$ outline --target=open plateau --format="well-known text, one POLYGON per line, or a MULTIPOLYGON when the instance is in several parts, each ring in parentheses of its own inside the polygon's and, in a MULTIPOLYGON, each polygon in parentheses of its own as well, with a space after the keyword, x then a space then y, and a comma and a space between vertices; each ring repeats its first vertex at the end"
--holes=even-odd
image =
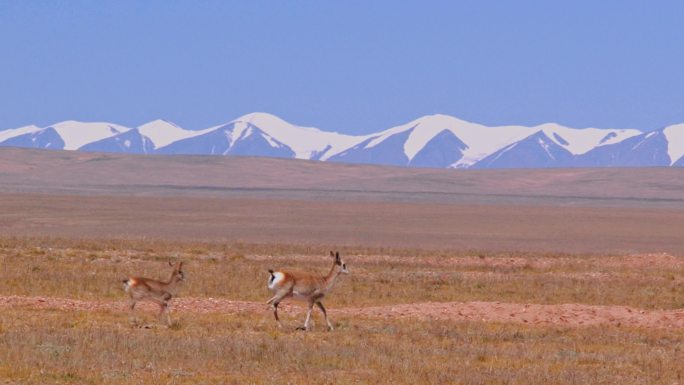
MULTIPOLYGON (((684 178, 682 167, 497 169, 419 168, 254 156, 158 155, 0 147, 0 383, 23 384, 318 384, 323 383, 356 384, 684 384, 684 178), (325 307, 314 307, 309 324, 306 303, 287 298, 287 282, 326 288, 325 307), (173 297, 156 297, 130 310, 130 299, 151 294, 133 288, 170 277, 167 284, 179 286, 173 297), (277 304, 280 328, 268 299, 277 304)), ((313 304, 321 298, 306 294, 313 304)))

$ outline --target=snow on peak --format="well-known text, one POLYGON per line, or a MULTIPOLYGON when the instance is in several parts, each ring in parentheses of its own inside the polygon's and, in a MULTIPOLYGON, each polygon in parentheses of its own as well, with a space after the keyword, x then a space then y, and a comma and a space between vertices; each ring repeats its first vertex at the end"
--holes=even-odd
MULTIPOLYGON (((297 126, 269 113, 256 112, 244 115, 233 121, 201 130, 187 130, 173 123, 159 119, 143 124, 137 128, 146 143, 157 149, 178 141, 216 130, 224 130, 231 147, 237 140, 258 132, 273 147, 287 146, 295 152, 295 157, 301 159, 314 159, 323 161, 363 143, 369 148, 376 146, 394 135, 401 134, 404 139, 399 148, 410 162, 434 137, 447 130, 467 146, 462 152, 463 156, 450 167, 468 167, 498 151, 507 152, 518 142, 539 132, 546 137, 541 145, 548 151, 553 142, 575 155, 581 155, 597 147, 618 143, 633 136, 645 139, 657 133, 644 134, 641 130, 627 129, 569 128, 556 123, 548 123, 532 127, 514 125, 506 126, 487 126, 459 119, 449 115, 438 114, 423 116, 410 122, 371 134, 355 136, 326 131, 313 127, 297 126)), ((64 150, 75 150, 89 143, 130 131, 130 128, 105 122, 90 122, 66 121, 42 128, 33 125, 0 131, 0 142, 20 135, 37 134, 51 127, 58 133, 64 142, 64 150)), ((684 123, 658 130, 657 134, 663 132, 668 144, 668 153, 672 164, 684 156, 684 123)), ((125 142, 124 146, 131 146, 133 142, 125 142)))
POLYGON ((232 147, 235 142, 246 137, 247 137, 253 133, 253 125, 240 121, 239 121, 232 124, 232 130, 226 131, 226 135, 228 138, 230 143, 229 147, 232 147))
MULTIPOLYGON (((410 123, 414 123, 414 127, 405 144, 404 149, 405 154, 410 160, 433 138, 442 131, 447 130, 451 131, 460 138, 457 132, 473 124, 454 117, 446 115, 437 114, 433 115, 424 116, 410 123)), ((469 144, 464 141, 467 146, 469 144)))
POLYGON ((539 137, 538 140, 539 145, 540 145, 551 159, 555 160, 555 157, 550 150, 550 145, 543 137, 539 137))
MULTIPOLYGON (((255 112, 240 117, 231 122, 236 124, 241 123, 251 124, 267 134, 271 138, 286 145, 295 152, 295 157, 299 159, 309 159, 314 155, 320 153, 330 145, 331 147, 320 160, 324 160, 362 141, 364 137, 359 137, 331 132, 321 131, 320 129, 312 127, 303 127, 292 124, 274 115, 261 112, 255 112)), ((272 145, 277 144, 269 141, 272 145)))
POLYGON ((48 126, 55 129, 64 142, 64 150, 75 150, 87 144, 126 132, 130 130, 130 128, 106 122, 82 122, 70 120, 48 126))
POLYGON ((404 146, 404 152, 410 161, 433 137, 447 129, 469 147, 463 152, 463 158, 456 163, 453 167, 467 167, 482 159, 492 153, 504 147, 520 140, 534 133, 534 129, 529 127, 511 126, 489 127, 459 119, 448 115, 437 114, 422 117, 406 124, 391 128, 380 133, 380 135, 369 143, 367 147, 373 147, 392 135, 412 129, 404 146))
POLYGON ((22 135, 36 132, 41 130, 41 128, 34 125, 30 125, 12 129, 8 129, 0 131, 0 142, 4 141, 11 138, 22 135))
POLYGON ((258 127, 263 130, 267 129, 272 130, 284 130, 286 131, 295 129, 298 130, 307 130, 319 132, 321 131, 319 129, 311 127, 302 127, 294 125, 275 115, 263 112, 254 112, 242 116, 234 120, 233 122, 243 122, 251 124, 258 127))
POLYGON ((428 115, 424 116, 405 124, 390 128, 380 133, 372 140, 367 144, 366 148, 372 148, 390 137, 399 133, 411 130, 409 137, 405 143, 404 150, 406 156, 411 159, 436 135, 443 130, 463 125, 472 124, 451 116, 445 115, 438 114, 434 115, 428 115))
POLYGON ((578 129, 570 128, 554 123, 548 123, 535 127, 541 129, 547 136, 557 144, 566 149, 574 155, 580 155, 585 153, 600 145, 604 145, 619 142, 632 136, 642 134, 641 131, 633 129, 609 129, 587 128, 578 129))
POLYGON ((680 159, 684 154, 684 123, 680 123, 682 124, 673 125, 666 127, 663 131, 668 143, 668 154, 671 161, 671 165, 680 159))
POLYGON ((152 121, 138 127, 139 132, 150 139, 154 145, 155 148, 160 148, 176 141, 200 135, 211 129, 199 130, 186 130, 171 122, 160 119, 152 121))
POLYGON ((467 167, 493 153, 540 131, 544 133, 550 140, 576 155, 586 153, 597 146, 616 143, 632 136, 639 135, 642 131, 631 129, 600 129, 594 128, 576 129, 565 127, 556 123, 549 123, 533 127, 510 125, 512 126, 495 126, 491 127, 473 123, 450 116, 437 114, 425 116, 405 124, 391 128, 380 133, 367 144, 367 148, 375 146, 391 136, 409 130, 411 131, 404 145, 404 152, 410 161, 432 138, 446 129, 451 132, 468 146, 463 153, 463 157, 453 167, 467 167))

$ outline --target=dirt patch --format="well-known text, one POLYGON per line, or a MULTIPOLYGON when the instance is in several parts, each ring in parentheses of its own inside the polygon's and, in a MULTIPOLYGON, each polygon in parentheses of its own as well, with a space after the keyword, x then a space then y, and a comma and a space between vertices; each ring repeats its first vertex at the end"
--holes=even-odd
MULTIPOLYGON (((579 304, 543 305, 475 301, 477 302, 455 302, 439 303, 435 302, 352 308, 330 309, 332 315, 356 316, 388 319, 409 318, 464 321, 518 323, 527 325, 576 327, 606 325, 618 327, 661 328, 684 328, 684 310, 645 310, 623 306, 595 306, 579 304)), ((126 301, 88 301, 60 298, 43 297, 3 296, 0 300, 0 308, 14 307, 40 309, 126 312, 126 301)), ((210 298, 180 298, 173 301, 172 308, 175 313, 233 313, 248 312, 269 314, 268 308, 264 303, 210 298)), ((305 311, 304 307, 296 303, 283 303, 279 309, 290 316, 301 316, 305 311)), ((138 311, 156 311, 155 306, 144 302, 138 311)))
POLYGON ((534 304, 523 304, 492 302, 451 302, 449 303, 429 303, 411 304, 353 309, 341 309, 339 313, 356 314, 373 317, 396 318, 409 318, 462 320, 488 322, 511 322, 532 325, 553 325, 574 327, 585 326, 605 325, 631 327, 660 328, 684 328, 684 310, 659 310, 651 311, 622 306, 595 306, 579 304, 546 305, 534 304))

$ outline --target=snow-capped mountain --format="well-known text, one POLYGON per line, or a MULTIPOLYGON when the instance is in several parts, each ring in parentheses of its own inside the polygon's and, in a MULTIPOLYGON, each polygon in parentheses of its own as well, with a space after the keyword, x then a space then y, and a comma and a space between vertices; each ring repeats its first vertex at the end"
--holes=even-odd
POLYGON ((161 148, 177 141, 199 135, 200 135, 208 130, 193 131, 184 129, 171 122, 159 119, 147 123, 138 127, 140 134, 148 138, 152 143, 155 149, 161 148))
POLYGON ((289 123, 274 115, 265 113, 253 113, 242 116, 230 123, 246 123, 252 126, 257 127, 272 138, 284 144, 294 151, 296 159, 305 159, 326 160, 332 156, 350 147, 363 140, 364 136, 360 137, 319 130, 318 128, 297 126, 289 123))
MULTIPOLYGON (((9 137, 0 143, 5 146, 34 148, 51 149, 55 149, 57 150, 65 148, 65 142, 56 130, 52 127, 48 127, 46 128, 33 131, 24 132, 18 135, 9 137)), ((20 129, 15 130, 22 132, 20 129)))
POLYGON ((579 157, 575 160, 574 165, 580 167, 609 167, 613 166, 624 167, 665 166, 669 166, 673 163, 668 154, 668 141, 663 130, 658 130, 630 137, 620 142, 597 147, 579 157))
POLYGON ((198 135, 176 141, 158 149, 156 153, 165 154, 221 155, 252 156, 261 156, 287 158, 294 158, 295 154, 291 148, 266 133, 257 126, 240 121, 235 121, 206 131, 198 135))
POLYGON ((4 130, 0 131, 0 143, 1 143, 11 138, 33 133, 41 130, 41 128, 34 125, 27 126, 11 129, 4 130))
POLYGON ((346 161, 366 163, 368 159, 378 159, 379 163, 406 166, 419 163, 424 167, 468 167, 491 153, 532 133, 530 128, 518 126, 489 127, 464 121, 447 115, 433 115, 420 118, 406 124, 391 128, 374 135, 368 135, 364 141, 329 159, 335 161, 346 161), (429 144, 433 156, 443 162, 446 158, 454 162, 445 166, 430 162, 426 163, 425 153, 421 154, 417 161, 413 162, 414 158, 429 144), (457 145, 456 153, 448 146, 444 148, 445 154, 438 150, 438 144, 432 140, 438 136, 457 145), (388 151, 394 154, 382 154, 388 151))
POLYGON ((457 163, 459 160, 463 159, 465 152, 469 147, 464 143, 452 132, 445 129, 434 136, 421 148, 409 162, 408 166, 413 167, 433 167, 444 168, 457 163))
POLYGON ((668 155, 671 161, 671 166, 684 166, 684 123, 681 124, 669 126, 663 129, 664 134, 668 143, 668 155))
POLYGON ((114 152, 127 153, 148 154, 154 152, 155 148, 154 144, 149 137, 142 135, 139 129, 132 129, 113 136, 89 143, 79 148, 80 151, 101 152, 114 152))
MULTIPOLYGON (((550 138, 543 130, 541 130, 496 152, 477 162, 473 167, 476 168, 542 168, 571 166, 573 155, 570 151, 550 138)), ((566 143, 561 137, 557 137, 556 140, 566 143)))
POLYGON ((323 131, 312 127, 302 127, 291 124, 273 115, 264 113, 251 113, 227 123, 191 133, 185 132, 175 141, 168 141, 166 145, 159 142, 157 152, 163 154, 194 154, 264 156, 319 160, 324 160, 361 140, 359 137, 323 131))
POLYGON ((447 115, 434 115, 420 118, 407 124, 388 129, 331 158, 330 161, 339 161, 361 163, 374 163, 404 166, 431 167, 492 167, 496 168, 523 167, 560 167, 572 165, 570 160, 599 146, 617 142, 642 133, 637 130, 594 129, 596 128, 574 129, 550 123, 534 127, 516 126, 489 127, 468 122, 447 115), (528 151, 541 151, 541 154, 532 154, 528 151))
POLYGON ((528 137, 511 144, 495 152, 473 165, 476 168, 539 168, 562 167, 589 167, 593 159, 596 164, 592 166, 608 166, 600 153, 606 149, 605 153, 611 152, 610 148, 614 144, 622 143, 640 135, 641 131, 631 130, 597 129, 593 128, 579 129, 573 129, 554 124, 546 124, 532 128, 540 129, 528 137))
POLYGON ((339 162, 378 164, 408 167, 459 168, 498 168, 684 166, 684 124, 674 125, 650 132, 628 129, 571 128, 552 123, 532 127, 520 126, 499 126, 491 127, 465 121, 446 115, 431 115, 369 135, 354 136, 294 125, 268 113, 251 113, 226 123, 200 130, 188 130, 165 120, 157 120, 132 128, 106 122, 90 123, 67 121, 44 127, 28 126, 0 131, 0 146, 6 146, 87 151, 147 154, 182 154, 238 156, 261 156, 339 162))
POLYGON ((35 129, 35 126, 28 126, 17 129, 4 131, 0 131, 0 145, 8 146, 38 148, 70 150, 76 150, 83 146, 130 130, 130 128, 110 123, 66 121, 43 128, 35 129), (6 138, 2 141, 2 134, 5 134, 6 138))

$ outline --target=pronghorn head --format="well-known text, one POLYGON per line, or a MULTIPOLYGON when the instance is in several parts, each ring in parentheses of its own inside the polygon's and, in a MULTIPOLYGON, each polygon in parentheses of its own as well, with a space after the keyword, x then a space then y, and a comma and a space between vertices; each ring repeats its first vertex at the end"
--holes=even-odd
POLYGON ((174 269, 172 275, 172 280, 183 281, 185 277, 183 272, 182 269, 183 262, 181 261, 175 264, 175 265, 170 261, 168 261, 170 267, 171 265, 174 269))
POLYGON ((346 264, 340 257, 339 252, 333 253, 333 251, 330 251, 330 253, 331 257, 335 258, 335 265, 338 272, 342 274, 349 274, 349 271, 346 264))

